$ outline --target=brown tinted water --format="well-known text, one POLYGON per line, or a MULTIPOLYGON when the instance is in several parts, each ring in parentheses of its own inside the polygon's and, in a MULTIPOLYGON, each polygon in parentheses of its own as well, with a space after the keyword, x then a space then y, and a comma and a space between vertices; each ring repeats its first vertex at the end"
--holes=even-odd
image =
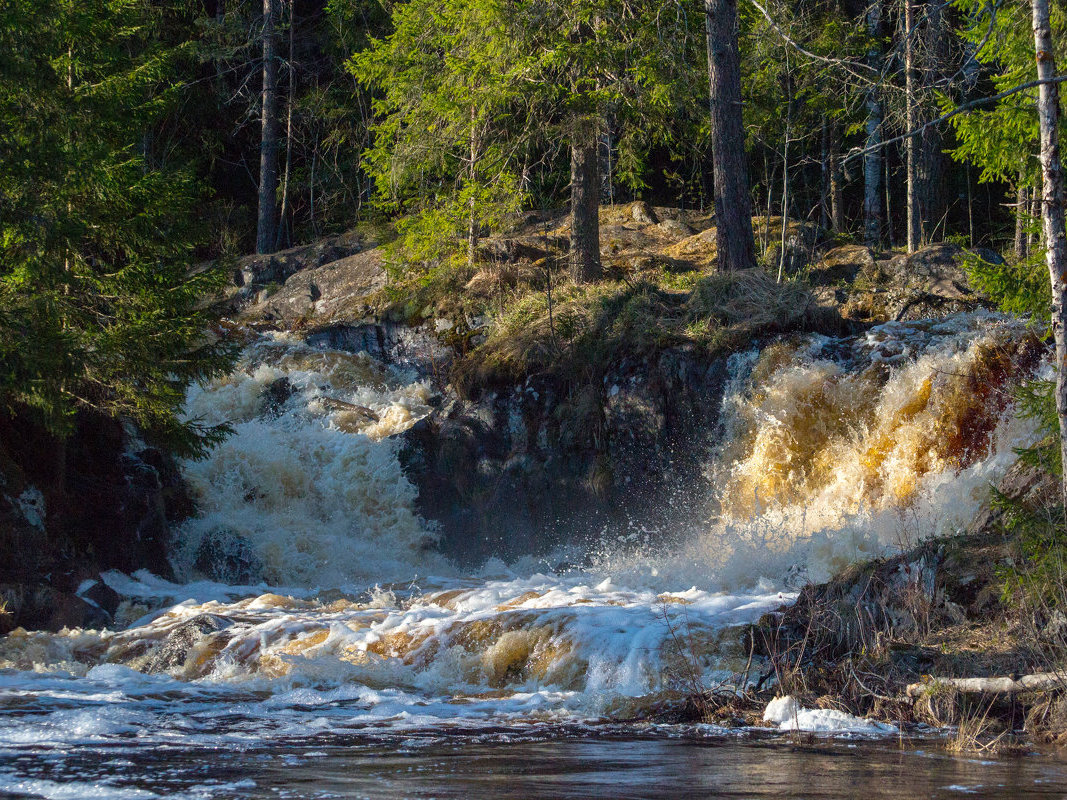
POLYGON ((369 739, 324 742, 311 740, 267 749, 193 749, 159 746, 147 750, 101 749, 10 759, 2 768, 5 778, 0 797, 99 798, 288 798, 304 800, 335 798, 461 798, 465 800, 539 800, 551 798, 842 798, 1067 797, 1067 763, 1048 752, 990 758, 954 756, 946 751, 943 740, 914 741, 902 747, 895 741, 792 741, 785 739, 584 736, 515 741, 504 730, 455 738, 429 732, 386 743, 369 739))

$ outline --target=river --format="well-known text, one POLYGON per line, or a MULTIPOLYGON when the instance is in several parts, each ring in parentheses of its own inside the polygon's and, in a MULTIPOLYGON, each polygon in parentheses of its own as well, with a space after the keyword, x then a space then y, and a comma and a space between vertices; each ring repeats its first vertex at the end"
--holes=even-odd
POLYGON ((433 389, 413 371, 274 333, 253 340, 233 375, 189 393, 189 413, 210 422, 230 422, 236 432, 207 459, 183 466, 200 511, 175 531, 175 583, 144 573, 101 577, 122 599, 112 631, 14 632, 0 641, 0 796, 140 798, 852 796, 856 785, 872 797, 929 797, 971 792, 994 798, 1066 789, 1061 765, 1047 758, 991 760, 950 758, 939 735, 902 744, 898 730, 850 718, 817 719, 821 737, 645 722, 696 687, 741 684, 757 677, 738 631, 792 600, 798 588, 849 562, 965 526, 1032 431, 1014 415, 1009 395, 1025 331, 1021 325, 988 313, 913 323, 887 323, 851 341, 808 336, 732 356, 719 445, 708 456, 708 484, 679 488, 702 497, 714 491, 718 512, 698 529, 658 540, 610 530, 598 545, 578 552, 564 543, 549 556, 460 568, 435 546, 435 531, 415 511, 415 491, 397 461, 396 435, 430 412, 433 389))

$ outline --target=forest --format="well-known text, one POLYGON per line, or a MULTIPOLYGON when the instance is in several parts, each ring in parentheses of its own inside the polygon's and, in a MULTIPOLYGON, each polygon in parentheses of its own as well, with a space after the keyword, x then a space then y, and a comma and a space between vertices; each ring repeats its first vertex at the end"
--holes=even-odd
POLYGON ((1067 201, 1061 154, 1067 2, 1030 0, 0 0, 0 795, 43 797, 644 797, 793 795, 931 797, 957 791, 1004 798, 1067 786, 1067 769, 1043 747, 1067 743, 1067 201))
POLYGON ((2 248, 0 340, 4 402, 31 410, 58 431, 81 406, 129 416, 192 451, 221 434, 175 422, 184 387, 226 364, 225 348, 197 341, 205 319, 196 304, 212 287, 213 272, 190 265, 278 251, 360 226, 390 230, 398 273, 431 282, 478 259, 478 241, 530 209, 571 209, 570 274, 578 284, 601 276, 598 206, 637 200, 716 212, 720 271, 763 265, 783 277, 785 247, 767 264, 771 214, 780 219, 782 245, 791 221, 817 225, 826 238, 912 252, 927 242, 952 241, 1002 254, 1006 262, 982 275, 1016 302, 1043 312, 1050 295, 1041 276, 1048 232, 1040 224, 1042 207, 1058 213, 1057 189, 1042 181, 1038 93, 1056 108, 1055 46, 1062 10, 1051 8, 1048 61, 1035 61, 1032 6, 1017 2, 816 2, 467 0, 392 2, 293 0, 190 2, 143 0, 15 0, 2 16, 2 248), (750 220, 767 217, 757 250, 750 220))
POLYGON ((1059 213, 1056 189, 1043 183, 1037 95, 1058 102, 1054 60, 1062 9, 1051 8, 1048 61, 1034 61, 1033 9, 1020 2, 760 2, 473 0, 390 2, 295 0, 188 2, 145 0, 15 0, 3 9, 2 102, 2 356, 4 402, 32 408, 59 431, 79 405, 130 416, 193 449, 210 433, 174 424, 185 386, 226 363, 221 348, 198 344, 198 299, 211 290, 212 270, 189 270, 192 264, 280 250, 360 226, 389 227, 398 271, 425 281, 478 259, 478 241, 528 210, 571 208, 570 273, 578 283, 601 276, 597 206, 638 200, 717 213, 722 271, 763 265, 779 275, 788 264, 768 264, 769 226, 754 246, 751 219, 779 217, 783 243, 790 220, 818 225, 826 237, 912 252, 925 243, 946 240, 1003 254, 1006 263, 983 273, 987 281, 1039 308, 1050 296, 1041 277, 1047 234, 1040 222, 1043 207, 1059 213))

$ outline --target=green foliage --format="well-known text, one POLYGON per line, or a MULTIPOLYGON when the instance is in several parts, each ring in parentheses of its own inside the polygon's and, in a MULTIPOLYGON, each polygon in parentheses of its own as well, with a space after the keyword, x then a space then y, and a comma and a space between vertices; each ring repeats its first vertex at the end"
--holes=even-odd
POLYGON ((508 214, 521 208, 559 203, 570 143, 600 132, 609 118, 620 131, 615 141, 614 178, 634 187, 642 186, 646 152, 654 143, 677 142, 679 108, 695 108, 693 53, 704 42, 700 5, 689 0, 665 5, 647 0, 579 0, 414 0, 393 7, 393 31, 353 57, 348 67, 361 84, 376 91, 374 141, 365 161, 377 189, 379 207, 388 212, 427 217, 404 225, 421 239, 403 234, 393 250, 398 263, 407 260, 415 270, 427 269, 429 260, 457 261, 469 235, 499 227, 508 214))
POLYGON ((1062 506, 1031 508, 1020 501, 1006 496, 994 489, 992 505, 1001 512, 1004 528, 1018 543, 1020 558, 1016 563, 998 572, 1003 584, 1003 601, 1008 602, 1016 600, 1033 609, 1045 609, 1059 607, 1063 602, 1067 588, 1067 530, 1062 506))
POLYGON ((971 285, 987 296, 1003 310, 1014 315, 1029 317, 1035 325, 1043 329, 1048 326, 1051 304, 1051 290, 1048 272, 1044 259, 1044 253, 1040 252, 1018 263, 993 263, 985 260, 977 253, 965 251, 961 256, 961 265, 966 269, 971 285))
MULTIPOLYGON (((1039 135, 1036 107, 1037 87, 1004 99, 991 109, 973 110, 952 119, 959 144, 952 154, 956 160, 969 162, 980 168, 980 180, 1016 182, 1021 174, 1027 185, 1036 186, 1039 171, 1036 157, 1039 135)), ((964 22, 962 34, 977 49, 975 58, 992 71, 992 84, 996 93, 1036 79, 1036 69, 1030 5, 1022 3, 992 5, 984 0, 955 0, 964 22)), ((1052 4, 1053 40, 1063 46, 1066 20, 1062 6, 1052 4)), ((954 108, 953 99, 942 97, 943 110, 954 108)), ((1055 53, 1058 62, 1063 64, 1066 52, 1055 53)))
POLYGON ((212 271, 189 274, 195 232, 188 221, 201 191, 188 173, 149 165, 139 147, 145 130, 169 108, 178 92, 172 76, 185 50, 161 46, 155 27, 160 19, 138 0, 88 0, 75 4, 54 0, 13 0, 0 17, 0 128, 6 133, 0 139, 0 405, 32 409, 53 432, 66 434, 78 409, 87 407, 134 420, 151 436, 185 454, 200 455, 226 431, 180 420, 186 386, 214 375, 230 362, 229 347, 205 340, 206 316, 197 308, 202 297, 219 285, 220 276, 212 271))

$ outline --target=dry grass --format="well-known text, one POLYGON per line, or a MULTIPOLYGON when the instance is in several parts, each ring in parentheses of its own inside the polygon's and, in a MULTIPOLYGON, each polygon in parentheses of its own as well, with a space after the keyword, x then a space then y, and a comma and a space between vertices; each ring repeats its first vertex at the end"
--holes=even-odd
POLYGON ((469 390, 479 386, 505 384, 544 372, 575 382, 593 380, 622 358, 643 358, 670 346, 693 345, 711 354, 747 347, 757 337, 789 331, 840 329, 841 322, 833 310, 817 305, 802 283, 779 282, 758 268, 724 275, 679 274, 656 268, 642 272, 639 278, 584 285, 566 284, 552 291, 531 291, 511 302, 495 317, 485 344, 473 351, 460 369, 459 384, 469 390))

